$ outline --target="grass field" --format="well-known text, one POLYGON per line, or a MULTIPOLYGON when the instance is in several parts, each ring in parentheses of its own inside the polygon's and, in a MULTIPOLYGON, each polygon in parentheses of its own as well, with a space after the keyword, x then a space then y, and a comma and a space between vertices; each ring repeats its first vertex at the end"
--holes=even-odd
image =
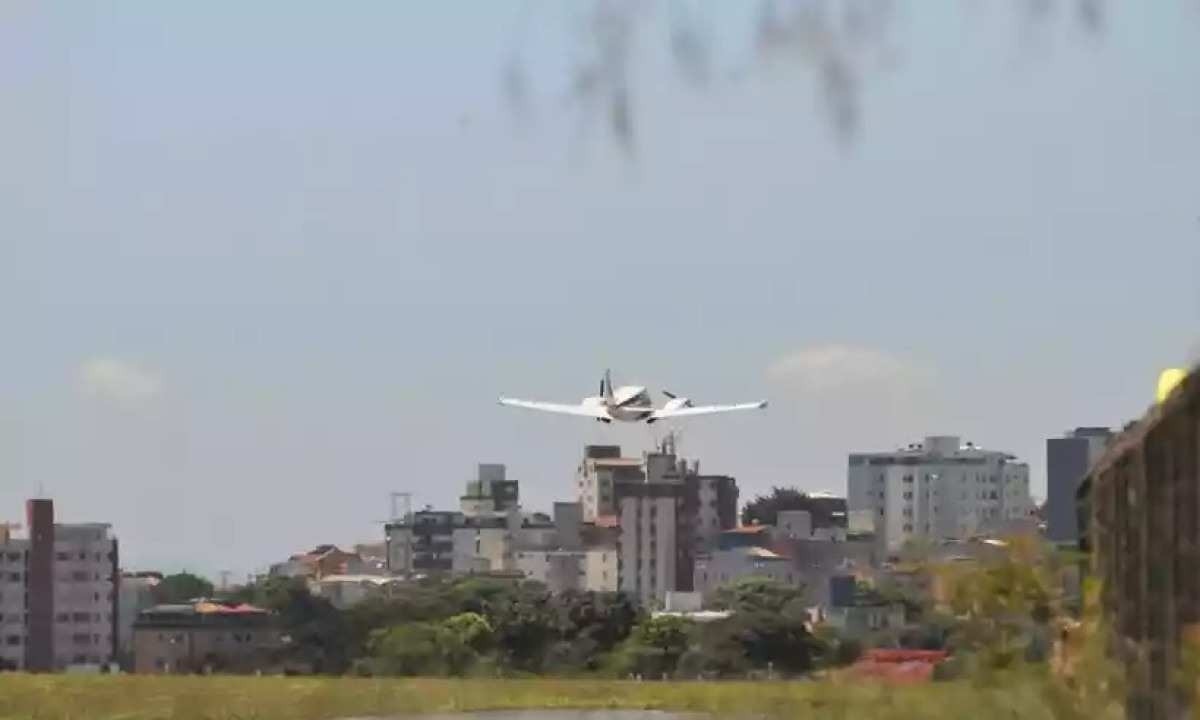
POLYGON ((835 718, 946 718, 980 720, 991 718, 1049 719, 1063 714, 1052 711, 1048 681, 1037 675, 1025 675, 986 685, 958 682, 900 688, 836 682, 626 682, 591 680, 479 680, 178 676, 85 676, 0 674, 0 719, 77 720, 318 720, 355 716, 381 716, 482 709, 587 708, 660 709, 708 712, 723 717, 760 713, 775 717, 835 718))

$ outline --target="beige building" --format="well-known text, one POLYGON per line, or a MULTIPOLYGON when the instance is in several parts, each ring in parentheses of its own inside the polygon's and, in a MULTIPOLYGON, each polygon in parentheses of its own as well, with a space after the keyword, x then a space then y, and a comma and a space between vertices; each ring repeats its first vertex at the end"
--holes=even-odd
POLYGON ((597 517, 612 516, 618 514, 616 487, 618 483, 641 483, 645 478, 641 458, 622 458, 620 446, 590 445, 584 448, 584 456, 577 470, 576 479, 577 496, 582 507, 582 519, 588 522, 595 521, 597 517))
POLYGON ((457 574, 466 574, 510 570, 514 568, 514 536, 518 533, 521 520, 519 511, 515 510, 507 513, 486 512, 463 517, 461 526, 454 528, 452 532, 453 553, 451 570, 457 574))
POLYGON ((308 583, 309 589, 314 595, 328 599, 333 606, 339 609, 346 609, 352 607, 369 598, 387 596, 390 591, 400 580, 394 577, 371 574, 361 574, 357 575, 330 575, 319 579, 310 579, 308 583))
POLYGON ((586 550, 550 550, 517 552, 516 567, 527 579, 543 583, 551 592, 558 593, 570 590, 579 591, 614 592, 618 590, 618 566, 616 552, 608 547, 586 550))
POLYGON ((192 604, 155 606, 142 612, 133 627, 134 671, 138 673, 158 673, 169 674, 206 672, 247 673, 277 667, 279 660, 278 655, 283 646, 281 633, 272 614, 260 608, 246 605, 228 605, 203 601, 192 604))

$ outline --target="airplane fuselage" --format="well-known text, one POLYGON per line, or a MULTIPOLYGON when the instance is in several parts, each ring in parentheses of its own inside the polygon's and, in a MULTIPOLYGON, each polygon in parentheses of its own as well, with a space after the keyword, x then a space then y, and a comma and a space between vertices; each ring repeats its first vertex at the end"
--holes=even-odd
POLYGON ((613 390, 610 398, 599 396, 584 398, 584 405, 594 405, 607 411, 608 418, 597 418, 602 422, 610 422, 614 420, 626 422, 638 422, 646 419, 654 412, 653 401, 646 387, 636 386, 621 386, 613 390))

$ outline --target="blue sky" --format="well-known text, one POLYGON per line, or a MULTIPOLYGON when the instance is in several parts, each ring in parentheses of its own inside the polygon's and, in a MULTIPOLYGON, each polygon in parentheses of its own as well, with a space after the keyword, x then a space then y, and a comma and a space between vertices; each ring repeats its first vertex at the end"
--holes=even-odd
POLYGON ((1200 352, 1200 82, 1200 9, 1182 0, 1133 8, 1107 2, 1103 33, 1084 32, 1066 1, 1033 24, 1002 2, 897 3, 884 45, 847 54, 860 90, 861 127, 851 143, 840 143, 824 116, 811 52, 763 61, 752 45, 756 4, 694 4, 715 44, 713 82, 701 90, 683 82, 669 60, 669 4, 644 1, 628 63, 636 149, 626 154, 606 131, 606 115, 570 98, 570 69, 588 46, 578 30, 588 4, 494 3, 42 3, 19 0, 0 15, 0 268, 0 515, 19 521, 24 498, 43 490, 57 499, 63 519, 113 521, 129 566, 249 571, 305 546, 379 538, 389 490, 411 490, 419 504, 450 505, 478 462, 507 462, 531 508, 566 498, 582 443, 614 440, 640 451, 659 433, 520 413, 495 406, 498 393, 567 401, 594 391, 601 371, 712 402, 770 397, 768 412, 687 423, 680 446, 709 470, 737 475, 745 498, 776 484, 843 490, 846 453, 902 445, 928 433, 951 432, 1028 458, 1040 492, 1045 438, 1079 424, 1121 424, 1147 407, 1157 371, 1200 352), (501 94, 503 70, 516 57, 527 74, 529 105, 515 116, 501 94))

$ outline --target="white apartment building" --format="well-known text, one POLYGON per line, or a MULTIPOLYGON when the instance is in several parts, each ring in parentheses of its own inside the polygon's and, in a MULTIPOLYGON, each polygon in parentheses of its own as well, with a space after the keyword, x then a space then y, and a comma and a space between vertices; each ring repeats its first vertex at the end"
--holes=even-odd
POLYGON ((55 524, 54 596, 55 628, 53 644, 56 669, 76 665, 99 665, 114 662, 117 626, 114 614, 116 609, 118 569, 115 563, 117 545, 108 524, 91 523, 87 524, 55 524))
POLYGON ((38 671, 49 671, 83 666, 98 667, 115 662, 117 653, 117 541, 107 524, 95 523, 69 524, 54 523, 53 502, 41 499, 27 502, 27 537, 16 537, 7 526, 0 526, 0 659, 7 668, 38 671))
POLYGON ((851 514, 870 513, 876 534, 884 542, 888 552, 895 552, 911 539, 963 539, 980 534, 998 533, 1029 525, 1034 510, 1030 494, 1028 465, 1009 453, 985 449, 971 443, 963 444, 957 436, 930 436, 922 443, 916 443, 892 452, 856 453, 849 456, 847 506, 851 514))

